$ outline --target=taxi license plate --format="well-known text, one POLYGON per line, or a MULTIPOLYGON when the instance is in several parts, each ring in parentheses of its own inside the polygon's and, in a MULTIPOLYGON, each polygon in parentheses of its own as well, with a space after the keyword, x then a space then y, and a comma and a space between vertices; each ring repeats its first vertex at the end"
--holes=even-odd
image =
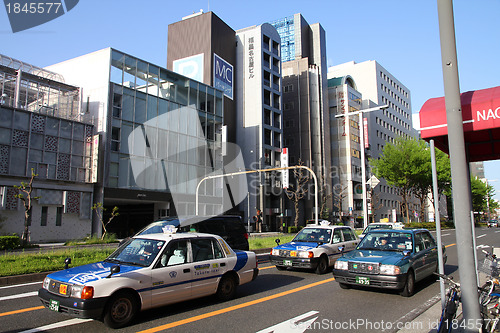
POLYGON ((358 284, 365 285, 369 285, 370 283, 370 278, 366 277, 364 277, 356 276, 356 283, 358 284))
POLYGON ((55 300, 50 299, 49 305, 48 307, 50 310, 58 312, 59 310, 59 306, 60 302, 55 300))
POLYGON ((283 263, 284 266, 292 266, 292 261, 290 260, 284 260, 283 263))

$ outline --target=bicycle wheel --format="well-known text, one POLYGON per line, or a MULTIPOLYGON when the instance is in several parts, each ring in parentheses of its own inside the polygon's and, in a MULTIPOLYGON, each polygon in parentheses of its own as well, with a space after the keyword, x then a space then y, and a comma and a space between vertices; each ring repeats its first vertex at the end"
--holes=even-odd
POLYGON ((443 310, 441 318, 438 329, 438 333, 443 333, 451 331, 452 323, 453 319, 455 318, 458 307, 458 296, 457 291, 454 290, 449 296, 447 300, 445 305, 445 309, 443 310))
POLYGON ((484 307, 490 300, 490 296, 494 289, 494 284, 493 286, 492 281, 486 281, 479 289, 479 302, 482 307, 484 307))

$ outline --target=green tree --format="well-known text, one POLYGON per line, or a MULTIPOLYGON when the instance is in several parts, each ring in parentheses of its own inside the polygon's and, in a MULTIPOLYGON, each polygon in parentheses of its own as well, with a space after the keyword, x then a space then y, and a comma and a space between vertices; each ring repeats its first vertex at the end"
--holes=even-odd
POLYGON ((107 233, 107 229, 106 228, 109 223, 117 216, 119 216, 118 209, 120 209, 116 206, 113 208, 110 216, 107 221, 108 222, 104 222, 104 213, 106 210, 101 202, 98 203, 93 205, 92 208, 96 213, 97 214, 102 225, 104 231, 102 235, 101 239, 104 239, 107 233))
MULTIPOLYGON (((474 212, 478 212, 489 216, 498 208, 498 204, 493 198, 495 194, 494 187, 488 184, 477 177, 471 176, 472 207, 474 212)), ((478 219, 481 217, 475 215, 478 219)))
POLYGON ((34 169, 32 167, 31 172, 31 177, 28 183, 24 182, 21 182, 21 185, 14 185, 14 188, 18 190, 18 193, 14 196, 20 199, 23 203, 24 207, 24 229, 23 233, 21 237, 22 243, 23 248, 28 244, 29 226, 29 222, 31 217, 32 209, 32 204, 33 200, 39 199, 41 197, 33 197, 33 185, 34 178, 38 176, 38 175, 34 173, 34 169))
MULTIPOLYGON (((370 164, 375 175, 379 178, 384 178, 388 184, 398 188, 402 199, 403 214, 407 223, 409 221, 409 201, 413 193, 420 201, 421 205, 420 216, 424 216, 425 207, 427 200, 427 195, 432 192, 432 174, 430 150, 425 140, 410 138, 411 139, 397 138, 394 143, 387 143, 384 148, 381 156, 377 159, 370 159, 370 164)), ((439 192, 442 193, 449 188, 451 174, 447 155, 436 149, 436 160, 439 192)))
POLYGON ((370 159, 370 163, 373 172, 377 178, 384 178, 388 184, 399 188, 402 199, 402 205, 404 210, 404 214, 406 222, 409 222, 409 208, 408 203, 412 192, 413 180, 413 171, 415 167, 415 163, 414 159, 417 154, 418 148, 418 142, 414 139, 406 140, 399 138, 393 143, 387 143, 384 147, 382 154, 378 159, 370 159))
MULTIPOLYGON (((428 195, 433 193, 433 189, 432 170, 430 148, 425 141, 420 139, 418 142, 418 146, 420 150, 417 150, 417 154, 414 159, 415 167, 412 174, 412 188, 413 192, 420 202, 420 216, 424 216, 428 197, 434 204, 435 197, 428 195)), ((451 173, 450 162, 447 154, 438 149, 435 150, 438 192, 438 196, 445 193, 449 192, 451 183, 451 173)))

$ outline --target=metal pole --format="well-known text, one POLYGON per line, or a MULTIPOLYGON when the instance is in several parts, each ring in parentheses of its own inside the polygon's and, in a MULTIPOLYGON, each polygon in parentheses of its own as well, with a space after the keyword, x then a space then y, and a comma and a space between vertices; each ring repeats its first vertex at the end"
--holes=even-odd
POLYGON ((475 272, 474 271, 474 252, 471 226, 470 221, 471 203, 470 199, 471 195, 468 183, 469 177, 465 150, 458 70, 452 0, 437 0, 438 10, 441 50, 446 111, 447 119, 449 152, 451 168, 452 184, 453 209, 456 232, 457 251, 462 294, 463 316, 466 324, 474 326, 465 328, 468 332, 478 331, 477 325, 481 320, 475 272))
MULTIPOLYGON (((433 138, 430 142, 431 159, 432 171, 433 193, 434 203, 434 215, 436 226, 436 233, 438 253, 438 271, 440 274, 444 274, 444 265, 442 245, 441 230, 440 220, 439 203, 439 196, 437 178, 437 173, 435 151, 434 142, 433 138)), ((445 306, 445 290, 444 279, 440 278, 440 288, 441 304, 443 310, 445 306)))
POLYGON ((304 169, 310 172, 313 178, 315 186, 315 223, 317 224, 319 223, 318 214, 318 181, 316 176, 313 170, 308 167, 304 166, 292 166, 290 167, 285 167, 271 168, 255 170, 242 171, 224 174, 213 175, 211 176, 207 176, 200 180, 196 187, 195 196, 195 214, 198 215, 198 208, 199 200, 198 196, 199 192, 199 188, 202 182, 209 179, 219 178, 222 177, 240 175, 254 173, 261 173, 275 171, 283 170, 304 169))
POLYGON ((362 191, 363 211, 363 220, 364 230, 368 224, 367 208, 367 204, 366 181, 366 168, 365 153, 364 130, 363 117, 363 113, 360 112, 359 115, 360 137, 361 163, 362 191))

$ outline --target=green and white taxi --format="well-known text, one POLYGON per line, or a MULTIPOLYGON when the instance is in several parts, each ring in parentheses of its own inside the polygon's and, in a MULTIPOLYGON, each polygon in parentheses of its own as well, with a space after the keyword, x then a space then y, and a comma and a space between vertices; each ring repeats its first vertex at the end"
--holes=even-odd
POLYGON ((319 224, 308 225, 304 228, 295 236, 291 242, 280 245, 277 239, 278 246, 273 248, 271 252, 270 259, 271 263, 275 265, 277 269, 282 270, 289 268, 302 268, 315 270, 317 274, 323 274, 327 272, 329 268, 333 266, 337 255, 341 253, 339 246, 345 251, 354 250, 359 242, 359 238, 351 227, 346 226, 330 225, 328 221, 324 221, 319 224))
POLYGON ((216 235, 195 233, 176 233, 169 229, 167 233, 136 236, 121 246, 104 261, 64 270, 50 274, 46 277, 38 294, 43 304, 51 310, 82 318, 91 318, 101 320, 110 327, 115 328, 123 327, 130 323, 139 311, 200 297, 215 294, 221 300, 229 300, 235 296, 237 286, 253 281, 258 275, 257 260, 254 252, 232 250, 222 238, 216 235))

